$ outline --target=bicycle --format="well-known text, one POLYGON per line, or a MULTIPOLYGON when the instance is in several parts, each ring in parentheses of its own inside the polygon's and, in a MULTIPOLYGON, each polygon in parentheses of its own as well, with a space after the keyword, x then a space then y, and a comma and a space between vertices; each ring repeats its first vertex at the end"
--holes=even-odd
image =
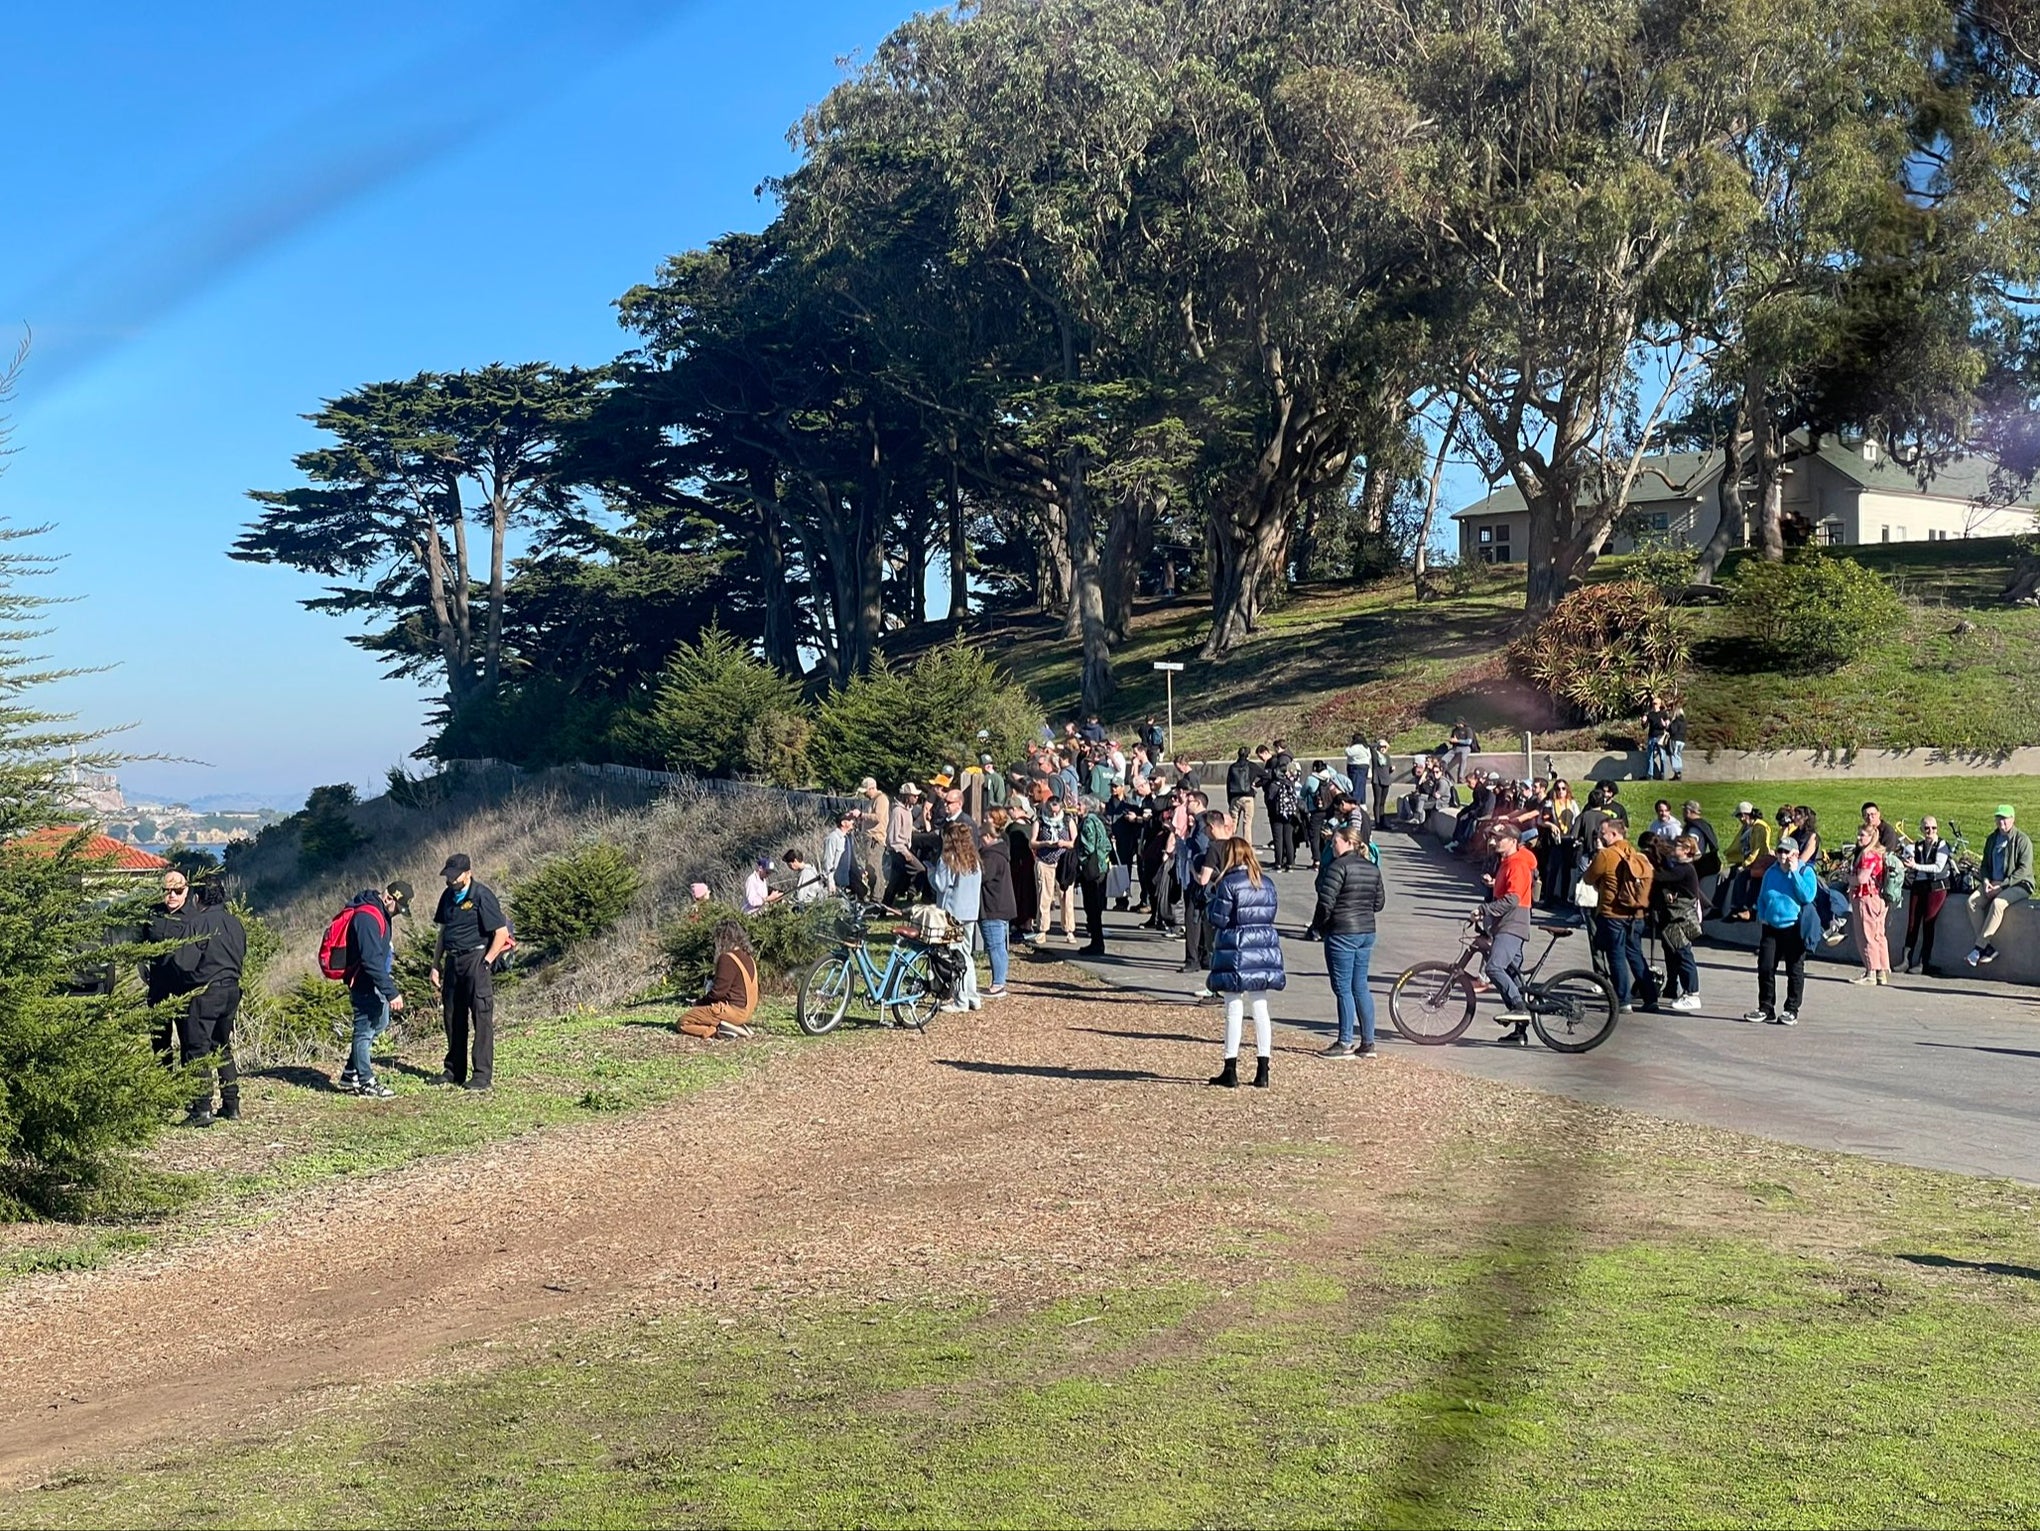
POLYGON ((804 974, 798 989, 797 1021, 803 1033, 819 1037, 837 1028, 849 1010, 860 985, 882 1021, 923 1032, 943 999, 927 947, 914 939, 910 927, 895 927, 893 945, 882 968, 873 958, 870 945, 872 919, 899 913, 885 906, 851 901, 837 918, 837 945, 804 974))
MULTIPOLYGON (((1404 1038, 1421 1045, 1445 1045, 1460 1039, 1475 1017, 1478 1000, 1472 968, 1475 960, 1491 951, 1491 939, 1476 916, 1464 929, 1465 947, 1456 963, 1426 962, 1412 966, 1398 977, 1390 991, 1389 1008, 1394 1027, 1404 1038)), ((1564 1053, 1584 1053, 1604 1043, 1615 1029, 1618 1013, 1616 996, 1610 983, 1592 970, 1567 970, 1541 982, 1537 976, 1560 941, 1577 933, 1573 927, 1540 924, 1551 939, 1535 964, 1520 975, 1532 1026, 1546 1046, 1564 1053)))

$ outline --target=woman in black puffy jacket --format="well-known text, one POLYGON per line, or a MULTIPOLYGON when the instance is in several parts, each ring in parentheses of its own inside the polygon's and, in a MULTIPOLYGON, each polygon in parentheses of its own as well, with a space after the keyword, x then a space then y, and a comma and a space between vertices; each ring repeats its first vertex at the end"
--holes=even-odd
POLYGON ((1277 893, 1272 881, 1265 878, 1249 841, 1243 838, 1228 840, 1219 873, 1212 883, 1205 912, 1214 939, 1207 987, 1226 998, 1225 1040, 1222 1072, 1209 1082, 1229 1089, 1237 1086, 1237 1061, 1246 1009, 1251 1008, 1256 1028, 1257 1068, 1253 1086, 1268 1087, 1273 1028, 1266 994, 1286 988, 1280 935, 1276 927, 1277 893))

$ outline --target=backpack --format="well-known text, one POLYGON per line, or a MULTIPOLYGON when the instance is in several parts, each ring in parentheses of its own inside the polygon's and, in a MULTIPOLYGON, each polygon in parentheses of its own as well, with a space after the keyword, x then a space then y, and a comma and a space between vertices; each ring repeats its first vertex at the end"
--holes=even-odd
POLYGON ((1646 901, 1643 876, 1636 863, 1643 860, 1647 869, 1648 863, 1642 855, 1632 847, 1625 847, 1615 866, 1613 881, 1613 901, 1631 909, 1641 907, 1646 901))
POLYGON ((323 935, 318 954, 318 967, 323 977, 334 981, 351 982, 358 968, 358 955, 354 952, 351 937, 353 916, 359 911, 368 910, 378 919, 386 935, 388 928, 388 917, 378 905, 370 902, 348 905, 333 918, 323 935))

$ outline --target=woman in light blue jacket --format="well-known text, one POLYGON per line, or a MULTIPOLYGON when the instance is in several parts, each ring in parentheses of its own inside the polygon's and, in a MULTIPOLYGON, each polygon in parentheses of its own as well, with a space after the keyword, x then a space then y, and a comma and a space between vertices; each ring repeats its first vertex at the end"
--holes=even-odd
POLYGON ((957 820, 944 827, 942 855, 928 873, 939 907, 963 928, 964 975, 955 996, 941 1007, 946 1011, 973 1010, 982 1008, 977 982, 975 947, 981 905, 982 867, 973 826, 966 820, 957 820))

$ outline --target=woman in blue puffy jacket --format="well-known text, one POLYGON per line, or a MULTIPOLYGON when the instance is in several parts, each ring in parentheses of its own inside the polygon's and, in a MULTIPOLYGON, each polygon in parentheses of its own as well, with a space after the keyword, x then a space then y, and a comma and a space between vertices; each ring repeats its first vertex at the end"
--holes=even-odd
POLYGON ((1223 1070, 1209 1083, 1228 1088, 1237 1087, 1237 1063, 1245 1011, 1251 1006, 1256 1028, 1257 1070, 1252 1085, 1264 1088, 1269 1084, 1272 1026, 1267 994, 1286 987, 1280 935, 1276 927, 1277 893, 1272 881, 1265 878, 1249 841, 1239 837, 1227 842, 1219 873, 1212 883, 1205 911, 1213 941, 1208 987, 1227 998, 1223 1070))

